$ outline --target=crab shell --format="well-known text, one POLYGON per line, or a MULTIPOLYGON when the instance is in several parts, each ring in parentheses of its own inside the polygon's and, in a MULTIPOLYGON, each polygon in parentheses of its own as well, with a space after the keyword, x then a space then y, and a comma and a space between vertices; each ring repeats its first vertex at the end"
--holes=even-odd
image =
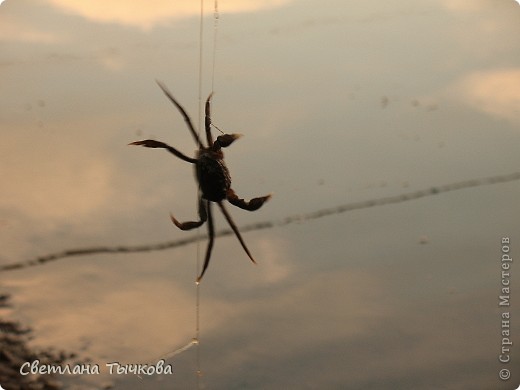
POLYGON ((224 162, 223 158, 223 154, 220 150, 216 151, 205 149, 198 153, 197 163, 195 164, 196 176, 204 199, 215 202, 218 202, 226 199, 228 191, 231 186, 231 177, 229 171, 224 162))

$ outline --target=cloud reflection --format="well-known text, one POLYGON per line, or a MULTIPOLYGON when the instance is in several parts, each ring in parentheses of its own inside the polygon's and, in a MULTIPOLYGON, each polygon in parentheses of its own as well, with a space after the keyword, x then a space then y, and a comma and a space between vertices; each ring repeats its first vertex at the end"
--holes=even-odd
POLYGON ((287 244, 278 238, 270 239, 264 238, 257 241, 257 245, 259 248, 259 255, 262 260, 262 266, 259 268, 262 273, 264 281, 270 283, 275 283, 284 281, 288 277, 292 267, 287 263, 289 256, 286 254, 284 249, 287 244))
POLYGON ((435 300, 415 294, 399 275, 384 270, 351 268, 346 270, 316 274, 311 278, 302 279, 279 294, 275 290, 268 299, 251 301, 244 305, 235 305, 236 312, 226 328, 218 328, 207 342, 214 347, 207 351, 205 371, 215 388, 230 388, 229 378, 223 378, 219 373, 232 372, 243 381, 243 387, 260 388, 345 388, 353 389, 382 388, 430 389, 450 384, 458 388, 477 388, 485 382, 484 388, 493 388, 493 379, 486 375, 486 348, 492 348, 492 343, 485 333, 493 327, 493 317, 483 315, 493 303, 485 293, 477 291, 461 295, 439 295, 435 300), (412 295, 404 303, 396 291, 403 291, 412 295), (466 324, 477 320, 484 326, 468 329, 466 324), (475 346, 473 340, 483 340, 484 349, 475 346), (250 324, 255 324, 254 337, 249 330, 250 324), (476 301, 484 305, 471 305, 476 301), (444 372, 440 380, 439 372, 444 372))
POLYGON ((63 37, 48 31, 42 31, 29 24, 26 23, 18 18, 2 13, 2 21, 0 24, 0 42, 4 41, 13 42, 11 41, 47 44, 54 44, 64 41, 63 37))
MULTIPOLYGON (((103 0, 95 0, 86 2, 81 0, 48 0, 51 4, 71 13, 80 15, 90 20, 105 23, 112 23, 148 29, 168 21, 194 17, 200 14, 200 2, 191 0, 180 0, 176 1, 162 0, 145 1, 141 0, 136 1, 116 0, 108 2, 103 0)), ((280 7, 292 0, 270 0, 261 2, 253 0, 233 0, 221 5, 226 13, 252 12, 268 8, 280 7)))
POLYGON ((461 12, 473 12, 481 10, 486 8, 489 6, 487 1, 483 0, 441 0, 441 4, 447 9, 452 11, 461 12))
MULTIPOLYGON (((22 289, 28 293, 17 295, 14 299, 16 306, 22 310, 31 309, 33 314, 38 318, 36 332, 37 340, 33 345, 63 345, 75 351, 89 350, 88 354, 102 364, 104 359, 118 359, 126 361, 142 362, 157 359, 183 345, 194 337, 193 298, 192 291, 186 291, 179 285, 169 280, 138 280, 128 283, 125 275, 132 266, 127 266, 125 271, 118 271, 116 267, 109 270, 87 264, 75 268, 66 278, 56 273, 34 274, 29 278, 9 280, 8 285, 14 289, 22 289), (69 306, 71 298, 75 300, 74 310, 70 310, 69 306), (65 287, 68 293, 62 294, 65 287), (166 310, 156 310, 161 307, 166 310)), ((232 309, 229 305, 205 296, 205 308, 204 327, 206 331, 218 327, 232 309)))
POLYGON ((15 210, 44 219, 51 218, 67 220, 74 214, 76 218, 84 216, 104 205, 109 200, 113 190, 111 186, 114 174, 112 166, 107 160, 101 157, 94 159, 88 157, 88 152, 74 147, 73 142, 69 143, 65 140, 55 140, 31 135, 30 139, 20 136, 21 130, 13 138, 6 136, 3 141, 2 154, 4 162, 0 168, 0 175, 12 184, 5 187, 0 198, 0 207, 15 210), (19 155, 21 150, 30 150, 32 160, 25 159, 19 155), (42 142, 35 142, 38 138, 42 142), (12 170, 15 165, 17 170, 12 170))
POLYGON ((520 123, 520 68, 512 68, 508 69, 503 69, 474 72, 463 78, 455 87, 454 92, 456 96, 466 104, 473 108, 499 118, 506 119, 512 122, 520 123))

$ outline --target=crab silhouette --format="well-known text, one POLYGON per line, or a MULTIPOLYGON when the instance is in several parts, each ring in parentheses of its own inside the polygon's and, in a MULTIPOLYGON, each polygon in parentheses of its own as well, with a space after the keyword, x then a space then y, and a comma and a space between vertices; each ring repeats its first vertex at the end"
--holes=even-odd
POLYGON ((203 143, 196 131, 188 114, 163 84, 157 81, 160 88, 181 113, 198 147, 195 158, 187 156, 176 149, 162 142, 149 139, 130 143, 130 145, 139 145, 150 148, 163 148, 182 160, 195 165, 195 172, 199 187, 198 200, 198 207, 199 221, 180 222, 170 213, 171 221, 181 230, 190 230, 198 227, 207 221, 209 239, 202 271, 198 277, 197 282, 201 280, 209 264, 215 236, 214 225, 212 215, 212 202, 217 203, 223 214, 239 241, 241 245, 252 262, 256 263, 245 243, 238 229, 222 201, 227 200, 233 205, 247 211, 254 211, 260 208, 272 195, 267 195, 254 198, 248 201, 238 197, 231 187, 231 177, 224 161, 224 155, 222 149, 230 145, 242 135, 236 134, 221 134, 214 141, 211 131, 211 118, 210 109, 212 94, 208 96, 205 105, 205 128, 207 147, 203 143))

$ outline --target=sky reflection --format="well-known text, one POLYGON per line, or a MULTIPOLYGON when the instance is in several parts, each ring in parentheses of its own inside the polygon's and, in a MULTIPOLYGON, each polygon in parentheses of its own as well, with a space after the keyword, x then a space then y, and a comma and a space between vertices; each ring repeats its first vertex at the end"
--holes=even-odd
MULTIPOLYGON (((245 134, 225 152, 236 192, 245 199, 273 191, 275 197, 258 212, 230 211, 239 226, 266 221, 467 180, 517 172, 520 119, 520 68, 519 61, 520 7, 515 1, 455 0, 369 2, 365 1, 220 1, 213 113, 215 124, 226 131, 245 134)), ((518 370, 508 383, 498 380, 500 336, 498 303, 500 238, 506 236, 519 243, 519 181, 444 193, 402 203, 364 209, 248 233, 243 236, 259 264, 253 267, 233 235, 216 239, 212 261, 201 286, 201 366, 205 388, 510 389, 520 382, 518 370)), ((82 2, 69 0, 7 1, 0 6, 0 120, 2 131, 0 175, 4 184, 0 197, 0 265, 72 248, 138 244, 179 239, 187 236, 170 225, 169 211, 183 221, 196 215, 196 189, 191 166, 161 151, 127 147, 128 142, 146 138, 162 140, 189 154, 196 148, 184 122, 154 82, 161 79, 198 123, 199 3, 191 1, 82 2)), ((34 345, 75 351, 102 366, 107 362, 153 362, 194 338, 196 257, 206 249, 204 241, 163 252, 93 255, 0 274, 2 290, 13 294, 13 316, 34 328, 34 345)), ((145 378, 104 376, 60 379, 86 388, 108 382, 125 389, 195 388, 195 346, 173 358, 174 376, 145 378)), ((210 92, 213 32, 212 3, 208 1, 205 21, 202 94, 210 92)), ((224 219, 217 215, 217 229, 226 227, 224 219)), ((520 295, 515 276, 512 297, 520 295)), ((517 320, 510 331, 520 334, 517 320)), ((515 354, 509 367, 519 366, 515 354)))

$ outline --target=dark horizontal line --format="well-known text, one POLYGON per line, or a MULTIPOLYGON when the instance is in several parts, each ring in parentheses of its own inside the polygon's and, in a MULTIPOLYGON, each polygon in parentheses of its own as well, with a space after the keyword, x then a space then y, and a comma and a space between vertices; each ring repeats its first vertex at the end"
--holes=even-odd
MULTIPOLYGON (((360 209, 399 203, 436 195, 447 192, 482 186, 516 181, 520 179, 520 172, 515 172, 510 174, 493 176, 484 178, 462 181, 444 185, 431 187, 424 189, 391 196, 344 204, 307 213, 294 215, 275 221, 267 221, 250 224, 240 227, 240 232, 246 232, 274 228, 308 220, 316 219, 360 209)), ((65 258, 80 256, 114 253, 132 253, 165 250, 187 245, 203 240, 206 237, 199 235, 194 235, 187 238, 150 244, 134 245, 103 246, 71 249, 40 256, 28 260, 0 266, 0 272, 20 269, 43 264, 65 258)), ((217 237, 226 236, 232 234, 231 229, 224 229, 216 232, 217 237)))

